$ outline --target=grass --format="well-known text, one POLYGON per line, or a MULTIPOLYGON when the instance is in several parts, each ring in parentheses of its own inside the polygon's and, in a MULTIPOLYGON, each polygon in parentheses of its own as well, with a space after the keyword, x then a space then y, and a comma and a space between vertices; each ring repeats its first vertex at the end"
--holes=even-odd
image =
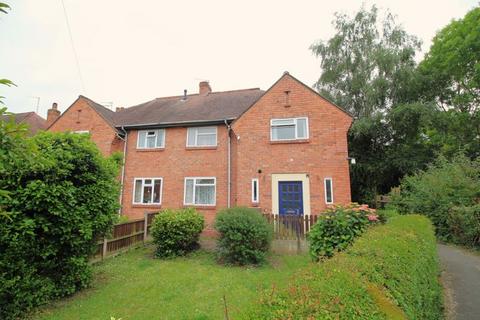
POLYGON ((230 319, 236 319, 249 312, 258 301, 260 290, 276 287, 284 287, 295 273, 310 262, 308 255, 292 256, 271 255, 268 265, 260 267, 230 267, 218 265, 213 254, 205 251, 199 251, 186 257, 169 260, 153 259, 153 247, 143 247, 105 261, 94 266, 95 279, 92 287, 70 298, 58 301, 47 307, 39 310, 32 319, 66 320, 71 319, 103 319, 110 320, 110 316, 124 320, 141 319, 224 319, 224 305, 223 296, 225 295, 230 319))

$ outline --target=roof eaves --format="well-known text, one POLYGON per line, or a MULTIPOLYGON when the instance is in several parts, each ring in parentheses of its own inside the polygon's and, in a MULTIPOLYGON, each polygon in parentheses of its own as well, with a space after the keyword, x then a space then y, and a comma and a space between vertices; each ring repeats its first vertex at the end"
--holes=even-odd
POLYGON ((224 123, 225 121, 230 122, 237 118, 226 118, 224 119, 202 120, 179 121, 169 122, 147 123, 141 124, 121 125, 117 125, 118 128, 134 129, 137 128, 151 128, 158 127, 156 128, 167 127, 191 126, 202 124, 204 125, 224 123))
POLYGON ((106 123, 114 130, 118 133, 118 131, 116 127, 115 126, 114 122, 109 119, 108 119, 98 110, 97 109, 97 105, 106 109, 112 112, 114 111, 112 111, 100 104, 94 101, 89 98, 82 95, 79 95, 79 98, 83 98, 96 113, 102 118, 103 118, 106 123))

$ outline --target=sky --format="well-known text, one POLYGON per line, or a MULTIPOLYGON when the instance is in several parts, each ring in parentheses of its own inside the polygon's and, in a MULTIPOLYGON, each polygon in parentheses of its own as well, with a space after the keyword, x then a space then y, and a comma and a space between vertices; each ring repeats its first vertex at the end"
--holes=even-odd
POLYGON ((331 23, 335 12, 354 13, 364 4, 368 7, 374 4, 395 14, 407 32, 417 36, 424 42, 418 60, 427 51, 436 32, 452 20, 463 17, 469 10, 478 5, 478 0, 382 0, 372 1, 344 0, 329 1, 239 0, 166 1, 82 0, 63 0, 73 39, 71 43, 61 0, 5 0, 13 9, 6 15, 0 15, 0 77, 12 80, 17 87, 0 87, 0 95, 11 112, 37 111, 43 118, 54 101, 62 112, 81 94, 110 107, 128 107, 162 96, 182 95, 185 88, 190 93, 197 93, 199 81, 208 80, 214 92, 257 87, 268 89, 286 70, 308 85, 312 86, 321 74, 320 61, 308 49, 316 40, 327 40, 335 34, 331 23), (74 53, 78 56, 79 73, 74 53))

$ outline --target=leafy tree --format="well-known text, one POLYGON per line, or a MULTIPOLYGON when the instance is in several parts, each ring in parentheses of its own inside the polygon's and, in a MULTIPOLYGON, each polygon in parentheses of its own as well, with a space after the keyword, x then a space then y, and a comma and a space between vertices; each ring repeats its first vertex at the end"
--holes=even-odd
POLYGON ((56 297, 68 295, 88 285, 91 278, 91 273, 88 261, 96 246, 97 239, 108 232, 116 219, 119 191, 117 177, 119 164, 110 159, 104 158, 94 143, 86 136, 67 133, 42 133, 32 138, 25 138, 15 131, 7 131, 10 125, 0 125, 0 140, 8 142, 0 144, 0 189, 8 192, 7 196, 0 197, 0 205, 9 215, 0 217, 0 319, 16 319, 25 311, 56 297))
POLYGON ((432 46, 419 66, 422 81, 421 91, 425 99, 435 100, 441 109, 447 110, 450 106, 462 112, 474 112, 479 110, 480 102, 480 8, 476 7, 465 15, 464 19, 454 20, 440 31, 434 38, 432 46))
POLYGON ((392 187, 397 186, 404 175, 414 173, 417 169, 422 169, 435 158, 436 147, 432 147, 432 141, 428 135, 431 131, 430 127, 437 111, 433 106, 415 103, 394 106, 385 114, 377 114, 370 117, 365 117, 355 121, 349 133, 349 155, 357 159, 357 164, 351 166, 352 194, 353 200, 359 202, 373 203, 375 195, 388 193, 392 187))
MULTIPOLYGON (((10 9, 10 7, 8 4, 1 2, 0 3, 0 13, 8 14, 7 13, 7 9, 10 9)), ((15 85, 11 80, 5 79, 1 79, 0 77, 0 85, 12 86, 15 85)), ((2 99, 5 97, 1 96, 0 97, 0 104, 4 104, 3 103, 2 99)))
POLYGON ((427 133, 432 146, 438 153, 449 159, 453 158, 457 153, 462 153, 472 159, 480 157, 480 111, 472 114, 458 111, 453 110, 434 112, 431 124, 427 133))
POLYGON ((336 31, 335 35, 327 41, 320 41, 314 44, 310 48, 316 56, 321 58, 322 73, 315 86, 320 93, 358 117, 369 116, 378 111, 383 111, 398 103, 411 101, 412 89, 411 83, 415 75, 415 53, 420 47, 420 41, 414 36, 407 34, 401 26, 397 24, 393 15, 387 11, 384 19, 380 22, 377 6, 372 6, 368 12, 363 6, 354 17, 350 17, 345 14, 336 13, 333 25, 336 31))

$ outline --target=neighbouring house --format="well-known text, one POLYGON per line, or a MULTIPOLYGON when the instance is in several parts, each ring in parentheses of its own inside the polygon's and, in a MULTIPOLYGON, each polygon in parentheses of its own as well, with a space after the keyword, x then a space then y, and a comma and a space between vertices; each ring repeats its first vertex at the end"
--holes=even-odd
POLYGON ((30 135, 35 135, 38 131, 42 130, 46 130, 48 126, 47 121, 36 113, 34 112, 27 112, 23 113, 13 113, 9 115, 2 115, 0 120, 8 122, 13 118, 16 124, 22 123, 28 125, 28 130, 30 135))
POLYGON ((330 204, 343 204, 351 202, 347 134, 353 120, 352 116, 289 74, 285 74, 267 90, 253 89, 213 92, 208 82, 200 82, 199 93, 160 98, 129 108, 119 108, 114 112, 81 95, 62 115, 52 121, 49 130, 88 133, 105 155, 121 150, 124 154, 124 165, 121 177, 122 183, 121 212, 131 218, 141 218, 145 213, 165 208, 198 207, 210 225, 218 209, 233 206, 257 207, 263 211, 279 214, 296 214, 303 215, 318 214, 330 204))

